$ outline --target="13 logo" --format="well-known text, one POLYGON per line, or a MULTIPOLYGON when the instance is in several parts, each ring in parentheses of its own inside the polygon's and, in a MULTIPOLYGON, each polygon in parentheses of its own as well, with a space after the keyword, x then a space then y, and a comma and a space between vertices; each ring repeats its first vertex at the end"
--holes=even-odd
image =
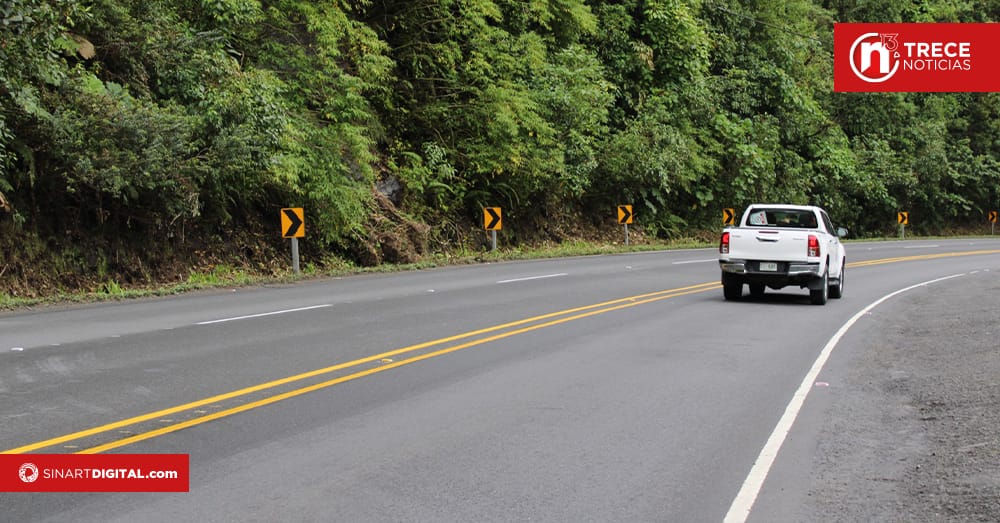
POLYGON ((872 33, 861 34, 853 43, 850 50, 850 61, 851 69, 857 77, 866 82, 873 83, 881 83, 891 78, 897 71, 901 62, 899 50, 898 33, 872 33))

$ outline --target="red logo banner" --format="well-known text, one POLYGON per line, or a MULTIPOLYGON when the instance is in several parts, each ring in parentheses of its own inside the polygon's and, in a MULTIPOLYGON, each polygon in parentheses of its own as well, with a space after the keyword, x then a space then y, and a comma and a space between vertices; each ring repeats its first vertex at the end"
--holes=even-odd
POLYGON ((861 23, 835 23, 834 28, 834 91, 839 92, 1000 92, 1000 23, 909 23, 887 24, 861 23))
POLYGON ((0 454, 0 492, 189 492, 189 455, 181 454, 0 454))

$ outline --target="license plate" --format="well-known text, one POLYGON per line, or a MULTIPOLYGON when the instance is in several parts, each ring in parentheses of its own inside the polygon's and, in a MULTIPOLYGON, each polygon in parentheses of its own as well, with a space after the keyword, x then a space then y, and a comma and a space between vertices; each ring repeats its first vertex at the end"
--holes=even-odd
POLYGON ((759 265, 759 271, 765 271, 774 272, 778 270, 778 264, 775 262, 761 262, 759 265))

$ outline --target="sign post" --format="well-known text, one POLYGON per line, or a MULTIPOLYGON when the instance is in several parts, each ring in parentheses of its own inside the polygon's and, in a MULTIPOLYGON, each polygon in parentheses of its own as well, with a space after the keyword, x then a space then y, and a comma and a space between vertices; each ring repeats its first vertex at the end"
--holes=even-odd
POLYGON ((988 212, 988 218, 991 224, 991 236, 994 235, 995 230, 995 226, 998 220, 998 216, 1000 214, 997 210, 993 210, 988 212))
POLYGON ((617 211, 618 223, 624 225, 624 237, 625 245, 629 246, 629 236, 628 225, 633 222, 633 216, 632 205, 617 205, 617 211))
POLYGON ((305 232, 304 217, 304 212, 303 208, 283 208, 280 213, 281 229, 283 238, 291 238, 291 244, 292 264, 295 275, 300 273, 298 238, 303 237, 305 232))
POLYGON ((900 238, 905 240, 905 226, 908 225, 909 219, 909 215, 908 211, 897 212, 897 221, 900 226, 900 238))
POLYGON ((484 229, 491 232, 491 252, 495 252, 497 247, 497 230, 502 230, 502 209, 499 207, 486 207, 484 210, 484 229))

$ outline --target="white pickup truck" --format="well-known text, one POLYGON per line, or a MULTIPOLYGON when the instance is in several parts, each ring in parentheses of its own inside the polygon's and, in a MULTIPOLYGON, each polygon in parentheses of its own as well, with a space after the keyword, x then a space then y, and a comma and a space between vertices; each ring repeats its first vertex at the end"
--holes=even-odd
POLYGON ((721 276, 725 300, 741 299, 744 285, 748 283, 751 297, 761 297, 766 287, 778 289, 791 285, 809 288, 811 303, 819 305, 825 304, 829 297, 840 298, 844 289, 846 254, 840 238, 847 235, 847 229, 834 227, 826 212, 819 207, 781 204, 752 204, 744 213, 737 227, 727 227, 722 233, 719 247, 721 276))

